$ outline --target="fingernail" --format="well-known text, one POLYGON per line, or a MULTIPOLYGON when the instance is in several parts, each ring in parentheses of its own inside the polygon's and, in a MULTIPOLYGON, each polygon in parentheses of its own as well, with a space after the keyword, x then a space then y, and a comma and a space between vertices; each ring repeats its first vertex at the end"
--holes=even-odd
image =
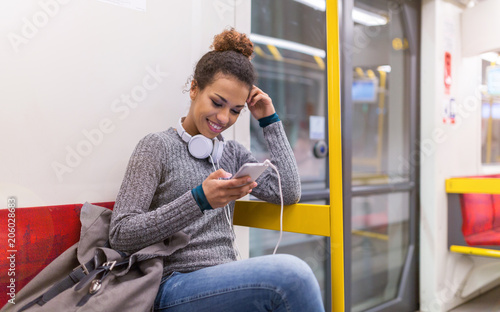
POLYGON ((250 182, 251 180, 251 178, 247 178, 247 182, 250 182))

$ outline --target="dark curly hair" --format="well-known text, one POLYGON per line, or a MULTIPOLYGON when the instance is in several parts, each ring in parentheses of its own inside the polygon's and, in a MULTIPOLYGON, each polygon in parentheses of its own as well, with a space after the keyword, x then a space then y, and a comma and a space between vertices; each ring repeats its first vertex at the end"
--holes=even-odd
POLYGON ((194 86, 196 86, 201 90, 212 83, 217 74, 221 74, 233 76, 245 84, 251 89, 254 83, 256 76, 254 68, 250 61, 253 51, 253 44, 247 36, 231 28, 215 36, 211 47, 213 51, 207 52, 198 62, 195 68, 194 77, 194 86))

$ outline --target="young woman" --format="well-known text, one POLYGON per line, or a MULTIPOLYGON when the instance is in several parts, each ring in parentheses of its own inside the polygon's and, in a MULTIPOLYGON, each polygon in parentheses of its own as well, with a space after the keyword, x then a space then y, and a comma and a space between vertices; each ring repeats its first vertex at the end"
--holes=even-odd
POLYGON ((152 244, 166 240, 180 230, 190 236, 188 245, 177 250, 165 260, 163 278, 155 303, 156 311, 324 311, 318 284, 310 268, 298 258, 288 255, 273 255, 238 261, 233 247, 234 235, 230 218, 233 214, 234 201, 250 193, 263 200, 280 204, 277 174, 269 168, 254 182, 249 183, 248 178, 228 179, 246 162, 258 162, 242 145, 234 141, 223 142, 220 133, 235 123, 245 104, 261 126, 271 154, 271 160, 280 173, 284 204, 294 204, 300 199, 300 182, 296 162, 281 122, 276 114, 271 98, 254 84, 255 74, 250 58, 253 51, 253 43, 244 35, 231 28, 214 37, 213 49, 201 58, 196 67, 190 90, 191 105, 187 116, 181 119, 176 128, 148 135, 139 142, 131 157, 114 207, 110 229, 110 242, 113 248, 127 252, 133 252, 152 244))

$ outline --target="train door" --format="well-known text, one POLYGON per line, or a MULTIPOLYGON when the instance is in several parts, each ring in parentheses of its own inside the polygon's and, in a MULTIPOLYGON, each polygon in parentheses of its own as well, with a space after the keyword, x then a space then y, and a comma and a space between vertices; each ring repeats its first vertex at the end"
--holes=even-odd
POLYGON ((418 87, 419 21, 420 2, 408 0, 343 0, 341 45, 343 133, 344 187, 351 186, 350 192, 344 192, 344 218, 351 221, 344 223, 345 245, 346 303, 350 302, 350 311, 415 311, 418 307, 417 245, 418 169, 417 135, 418 123, 418 87))

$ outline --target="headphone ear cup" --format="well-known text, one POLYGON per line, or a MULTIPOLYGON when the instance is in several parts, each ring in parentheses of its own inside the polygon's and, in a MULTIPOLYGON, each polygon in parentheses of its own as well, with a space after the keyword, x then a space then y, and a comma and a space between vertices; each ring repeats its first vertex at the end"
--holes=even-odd
POLYGON ((214 140, 214 145, 213 149, 212 156, 214 163, 217 163, 222 157, 225 141, 214 140))
POLYGON ((199 159, 204 159, 208 157, 212 153, 213 147, 213 141, 207 138, 202 135, 197 135, 193 137, 192 137, 188 144, 188 149, 191 155, 199 159))

